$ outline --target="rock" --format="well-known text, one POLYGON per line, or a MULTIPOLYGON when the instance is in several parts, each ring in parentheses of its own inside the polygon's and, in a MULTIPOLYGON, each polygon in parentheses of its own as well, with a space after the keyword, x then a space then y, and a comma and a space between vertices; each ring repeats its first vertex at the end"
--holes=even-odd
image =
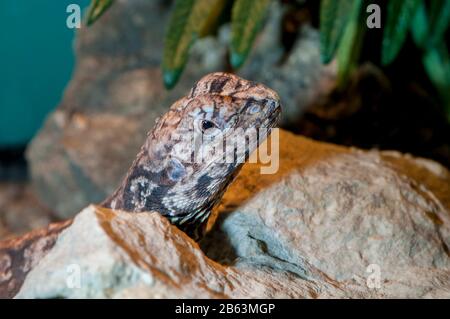
POLYGON ((225 264, 251 260, 258 264, 270 265, 299 274, 309 272, 305 264, 339 282, 366 282, 367 270, 380 269, 382 287, 377 292, 377 296, 392 297, 448 297, 450 285, 450 260, 449 256, 450 238, 450 174, 444 167, 432 161, 414 158, 395 152, 361 151, 316 142, 287 133, 280 136, 280 169, 276 175, 260 175, 258 164, 247 165, 226 193, 219 209, 221 213, 209 237, 204 240, 203 248, 210 258, 225 264), (217 243, 227 243, 227 250, 217 243))
POLYGON ((31 231, 20 237, 8 239, 0 242, 0 298, 12 298, 17 293, 28 274, 53 247, 61 231, 66 228, 71 224, 72 220, 51 224, 44 228, 31 231))
POLYGON ((34 229, 43 227, 55 220, 52 211, 45 207, 36 196, 27 182, 7 182, 5 181, 0 183, 0 241, 8 236, 19 235, 34 229))
MULTIPOLYGON (((132 214, 90 206, 77 215, 72 224, 61 232, 52 248, 42 257, 42 250, 15 297, 21 298, 90 297, 125 298, 225 298, 389 298, 450 298, 450 172, 437 163, 394 152, 364 151, 317 142, 280 131, 279 168, 276 174, 260 175, 261 164, 246 164, 217 209, 215 222, 211 220, 209 233, 198 245, 156 213, 132 214)), ((5 258, 4 250, 0 250, 0 257, 5 258)))
MULTIPOLYGON (((226 53, 229 40, 229 26, 223 26, 217 38, 210 37, 200 40, 194 47, 186 69, 174 90, 166 91, 163 86, 160 67, 163 45, 163 36, 169 11, 168 1, 119 1, 91 27, 80 29, 77 35, 76 44, 77 65, 72 79, 57 110, 49 116, 43 128, 31 144, 27 154, 34 188, 42 201, 52 208, 59 218, 68 218, 88 204, 100 202, 118 186, 157 117, 166 111, 171 104, 185 94, 195 82, 207 73, 226 69, 226 53)), ((315 98, 328 92, 334 81, 335 69, 333 65, 325 68, 320 62, 318 31, 306 26, 285 62, 281 63, 283 52, 278 33, 283 11, 279 4, 274 4, 267 26, 255 45, 251 58, 239 73, 252 80, 260 81, 277 90, 283 95, 284 119, 293 119, 315 98)))
MULTIPOLYGON (((80 213, 69 228, 62 232, 53 248, 29 274, 16 297, 21 298, 151 298, 214 298, 237 297, 284 297, 295 296, 295 292, 285 288, 280 280, 284 277, 284 283, 304 281, 289 274, 272 274, 264 269, 253 271, 249 269, 238 270, 231 267, 224 267, 207 258, 193 241, 157 213, 142 213, 132 214, 104 209, 91 205, 80 213), (264 278, 266 282, 258 282, 257 277, 264 278), (89 238, 89 244, 81 238, 89 238)), ((323 285, 305 282, 302 288, 304 293, 318 289, 323 285)))

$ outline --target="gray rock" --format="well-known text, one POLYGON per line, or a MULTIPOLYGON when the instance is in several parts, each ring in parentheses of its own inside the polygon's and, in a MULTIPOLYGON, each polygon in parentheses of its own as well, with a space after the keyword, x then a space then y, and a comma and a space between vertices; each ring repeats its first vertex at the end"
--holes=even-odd
POLYGON ((208 236, 198 245, 156 213, 132 214, 89 206, 58 237, 54 246, 28 274, 18 294, 18 298, 88 297, 179 298, 222 297, 299 298, 376 298, 399 297, 418 298, 427 297, 450 298, 450 172, 437 163, 393 152, 363 151, 316 142, 281 131, 280 136, 280 165, 277 174, 260 175, 261 164, 246 164, 217 209, 215 221, 211 220, 208 236))
POLYGON ((10 236, 22 234, 31 230, 45 226, 55 220, 52 211, 46 208, 35 195, 31 190, 29 184, 22 182, 0 182, 0 240, 4 239, 10 236))
POLYGON ((304 281, 289 274, 273 274, 264 269, 236 269, 232 267, 224 267, 207 258, 193 241, 157 213, 144 213, 132 214, 112 211, 94 206, 90 206, 77 215, 72 225, 60 235, 54 247, 28 275, 16 298, 23 298, 193 298, 258 297, 296 297, 301 290, 286 287, 289 282, 300 284, 302 293, 306 294, 310 291, 321 290, 323 284, 304 281))
MULTIPOLYGON (((136 0, 132 1, 119 1, 91 28, 82 28, 77 35, 76 44, 77 65, 72 79, 57 110, 48 118, 43 128, 31 144, 27 153, 34 188, 41 200, 54 210, 61 219, 70 217, 89 203, 100 202, 116 188, 135 156, 157 117, 166 111, 171 104, 185 94, 196 81, 208 72, 225 70, 226 52, 229 39, 229 26, 223 27, 218 38, 209 37, 201 40, 195 45, 187 67, 175 89, 167 92, 163 87, 160 66, 166 22, 169 12, 167 1, 136 0)), ((318 32, 308 27, 304 28, 294 48, 285 63, 279 64, 283 54, 278 33, 283 8, 275 3, 268 22, 256 44, 249 61, 239 73, 249 79, 262 82, 276 89, 283 96, 284 120, 293 119, 313 100, 328 91, 334 82, 334 66, 325 68, 320 62, 318 32)))
POLYGON ((450 296, 450 260, 449 256, 450 238, 450 174, 443 166, 429 160, 417 159, 394 152, 366 152, 314 142, 291 134, 282 134, 280 138, 280 171, 275 175, 260 175, 258 165, 248 165, 227 192, 219 208, 222 213, 215 224, 209 238, 204 239, 203 247, 208 256, 217 261, 232 265, 250 261, 283 268, 299 275, 312 273, 310 268, 340 282, 366 282, 367 271, 375 268, 380 270, 381 287, 376 294, 388 297, 413 297, 450 296), (226 242, 229 249, 224 249, 218 242, 226 242))

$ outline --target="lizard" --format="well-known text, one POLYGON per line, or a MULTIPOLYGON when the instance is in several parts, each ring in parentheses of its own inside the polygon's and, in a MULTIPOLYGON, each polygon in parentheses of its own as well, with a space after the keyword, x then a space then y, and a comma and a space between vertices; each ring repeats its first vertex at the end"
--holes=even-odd
MULTIPOLYGON (((214 206, 218 204, 227 188, 237 175, 249 156, 270 133, 271 129, 277 125, 281 114, 281 106, 280 99, 276 92, 262 84, 246 80, 229 73, 216 72, 206 75, 197 82, 186 96, 173 103, 166 113, 156 120, 153 127, 119 187, 99 205, 106 208, 131 212, 156 211, 195 240, 200 239, 205 231, 206 223, 214 206), (225 140, 228 147, 219 149, 225 140), (243 141, 245 147, 239 147, 243 141)), ((50 250, 56 241, 58 234, 71 224, 71 220, 50 225, 47 230, 37 230, 22 237, 0 243, 0 296, 13 297, 19 289, 32 265, 25 254, 43 256, 50 250)))

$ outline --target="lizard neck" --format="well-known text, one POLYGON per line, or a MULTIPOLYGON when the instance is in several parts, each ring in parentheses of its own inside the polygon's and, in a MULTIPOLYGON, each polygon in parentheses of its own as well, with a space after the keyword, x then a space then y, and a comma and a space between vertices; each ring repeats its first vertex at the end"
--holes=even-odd
POLYGON ((154 166, 155 160, 151 161, 148 150, 144 147, 138 155, 118 189, 109 197, 101 203, 103 207, 130 212, 146 212, 155 211, 166 217, 173 224, 195 239, 200 239, 205 229, 206 223, 214 206, 219 202, 227 188, 237 175, 242 165, 235 165, 215 163, 208 166, 193 166, 186 168, 199 173, 190 175, 181 183, 177 183, 175 176, 183 173, 176 163, 155 159, 162 165, 154 166))
POLYGON ((130 168, 122 182, 114 193, 101 203, 102 206, 113 209, 131 212, 153 211, 157 211, 164 215, 169 214, 165 210, 161 200, 168 192, 171 185, 163 182, 164 170, 158 170, 145 163, 150 163, 146 147, 143 147, 130 168))

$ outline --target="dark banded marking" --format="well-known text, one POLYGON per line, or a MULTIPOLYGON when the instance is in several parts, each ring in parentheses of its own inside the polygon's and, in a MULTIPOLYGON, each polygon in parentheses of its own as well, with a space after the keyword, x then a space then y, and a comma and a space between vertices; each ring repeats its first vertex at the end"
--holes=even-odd
POLYGON ((230 79, 228 77, 224 77, 222 78, 216 79, 211 82, 209 93, 218 93, 222 92, 223 89, 226 84, 230 79))

